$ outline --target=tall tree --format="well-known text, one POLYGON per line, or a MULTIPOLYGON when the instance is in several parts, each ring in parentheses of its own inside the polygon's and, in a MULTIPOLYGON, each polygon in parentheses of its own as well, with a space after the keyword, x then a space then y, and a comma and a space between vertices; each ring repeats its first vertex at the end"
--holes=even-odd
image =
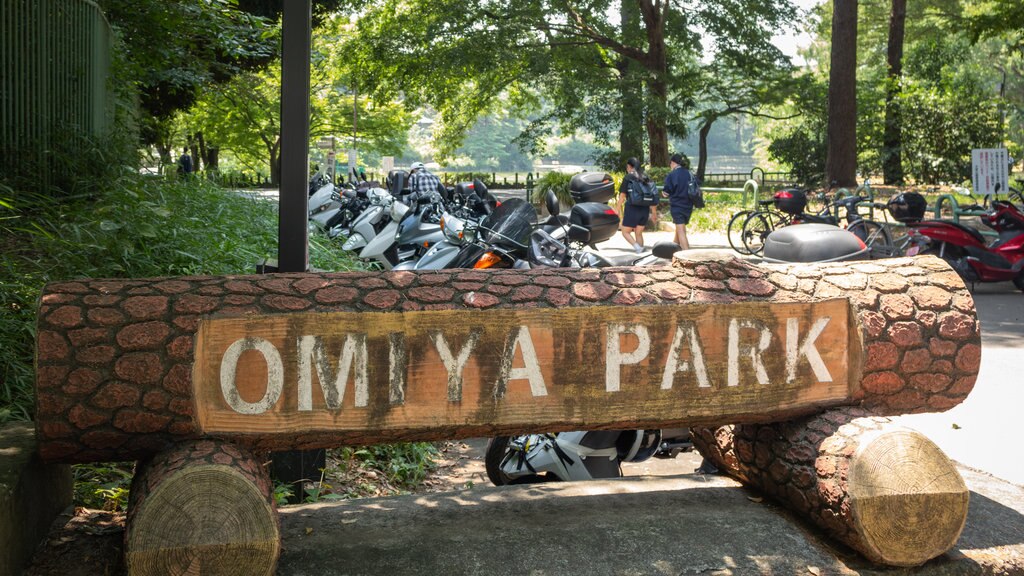
POLYGON ((402 95, 411 106, 430 105, 441 113, 443 136, 458 140, 476 117, 495 105, 529 92, 540 95, 548 107, 540 120, 558 121, 564 129, 588 128, 606 142, 624 135, 630 149, 636 145, 635 116, 627 113, 623 127, 625 105, 642 109, 651 165, 668 164, 668 135, 685 135, 687 118, 693 106, 694 74, 700 74, 702 61, 712 61, 722 49, 743 52, 755 57, 769 40, 763 30, 777 30, 793 19, 795 11, 788 0, 737 0, 727 3, 705 0, 683 6, 670 0, 387 0, 382 2, 352 0, 360 10, 358 47, 375 68, 369 78, 375 89, 402 95), (702 49, 700 29, 715 41, 702 49), (636 86, 640 86, 644 96, 636 101, 636 86), (630 24, 635 13, 640 26, 630 24))
MULTIPOLYGON (((619 141, 619 157, 615 163, 616 166, 623 166, 628 158, 635 157, 642 160, 644 156, 644 109, 640 104, 643 100, 642 79, 636 70, 638 66, 630 58, 620 55, 618 59, 618 81, 620 85, 620 98, 618 103, 621 111, 621 123, 619 141)), ((623 37, 638 37, 641 30, 639 13, 631 7, 631 0, 620 0, 620 18, 623 37)))
POLYGON ((885 111, 885 124, 882 157, 884 183, 890 185, 902 185, 904 180, 902 161, 902 118, 900 106, 900 97, 902 90, 902 65, 904 46, 906 11, 906 0, 891 0, 891 11, 889 27, 887 58, 887 77, 885 111))
POLYGON ((857 158, 857 87, 856 83, 857 63, 857 28, 858 0, 834 0, 833 10, 830 79, 828 94, 828 118, 826 172, 826 184, 834 182, 839 186, 848 187, 856 186, 857 158))

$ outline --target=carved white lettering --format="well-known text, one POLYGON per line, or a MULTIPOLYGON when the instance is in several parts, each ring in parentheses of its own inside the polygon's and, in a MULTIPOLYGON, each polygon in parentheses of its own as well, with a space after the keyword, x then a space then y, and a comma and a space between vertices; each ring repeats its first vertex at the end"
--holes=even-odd
POLYGON ((431 336, 438 353, 448 373, 448 399, 452 402, 461 402, 462 398, 463 378, 463 370, 480 336, 480 331, 473 331, 457 356, 453 355, 442 333, 436 330, 431 336))
POLYGON ((819 382, 833 382, 832 377, 815 346, 815 342, 832 318, 824 317, 818 319, 813 325, 803 341, 799 343, 799 326, 798 319, 794 318, 787 319, 786 337, 787 365, 787 383, 792 383, 796 377, 797 367, 801 357, 805 357, 810 365, 815 376, 819 382))
POLYGON ((689 371, 691 367, 690 361, 679 359, 685 341, 687 343, 692 361, 692 368, 700 388, 711 388, 708 377, 702 348, 695 324, 687 322, 678 326, 669 351, 662 382, 661 389, 666 390, 672 389, 676 373, 689 371))
POLYGON ((504 398, 509 380, 528 379, 533 397, 547 396, 547 390, 534 345, 528 327, 522 326, 510 334, 500 366, 499 377, 495 387, 495 398, 504 398), (519 368, 512 367, 517 349, 522 351, 524 366, 519 368))
POLYGON ((369 380, 367 356, 367 338, 364 333, 347 334, 335 370, 326 351, 322 337, 314 336, 300 336, 298 343, 298 411, 308 411, 312 409, 312 372, 311 365, 315 367, 327 408, 336 410, 342 407, 349 374, 354 369, 355 407, 364 407, 368 405, 369 395, 369 380))
POLYGON ((279 351, 267 340, 256 337, 246 337, 238 340, 231 345, 223 355, 220 367, 220 380, 223 397, 231 409, 240 414, 255 415, 264 413, 276 404, 282 394, 284 383, 283 365, 279 351), (242 354, 251 350, 259 351, 263 356, 267 366, 267 381, 264 395, 258 402, 250 403, 241 398, 237 385, 237 373, 238 363, 242 354))
POLYGON ((771 331, 762 321, 734 318, 730 320, 728 331, 728 378, 727 385, 731 387, 738 386, 740 382, 739 371, 739 366, 741 355, 748 355, 757 380, 760 385, 769 385, 769 378, 761 356, 767 349, 771 342, 771 331), (744 329, 759 331, 759 341, 757 346, 747 344, 741 347, 741 332, 744 329))
POLYGON ((606 337, 606 392, 616 392, 620 390, 621 374, 621 366, 636 364, 642 361, 649 354, 651 340, 646 326, 638 324, 626 324, 612 323, 607 326, 606 337), (622 353, 620 346, 620 336, 627 333, 632 334, 638 338, 637 348, 628 353, 622 353))

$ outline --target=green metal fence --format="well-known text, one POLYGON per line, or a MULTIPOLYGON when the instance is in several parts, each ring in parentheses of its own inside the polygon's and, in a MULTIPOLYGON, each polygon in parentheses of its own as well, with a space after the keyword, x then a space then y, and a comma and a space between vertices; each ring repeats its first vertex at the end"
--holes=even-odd
POLYGON ((43 155, 54 144, 53 140, 72 133, 100 137, 107 131, 112 121, 113 105, 108 84, 109 80, 111 47, 111 28, 99 7, 89 0, 0 0, 0 149, 30 155, 43 155))

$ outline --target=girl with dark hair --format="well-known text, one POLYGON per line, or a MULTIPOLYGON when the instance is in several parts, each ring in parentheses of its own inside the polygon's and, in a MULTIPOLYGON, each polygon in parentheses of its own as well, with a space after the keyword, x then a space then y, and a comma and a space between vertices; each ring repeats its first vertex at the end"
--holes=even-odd
POLYGON ((649 220, 651 209, 647 206, 635 206, 629 203, 628 192, 632 182, 638 182, 647 178, 643 171, 639 161, 634 157, 627 159, 626 168, 626 174, 619 187, 620 201, 623 208, 619 211, 622 215, 621 227, 622 235, 633 247, 637 254, 642 253, 644 248, 643 241, 643 231, 649 220))

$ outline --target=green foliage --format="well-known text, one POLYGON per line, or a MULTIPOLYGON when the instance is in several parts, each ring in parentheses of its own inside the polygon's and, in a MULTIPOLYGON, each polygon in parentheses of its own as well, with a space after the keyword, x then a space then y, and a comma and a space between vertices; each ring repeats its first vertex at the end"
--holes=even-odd
POLYGON ((548 191, 553 191, 559 201, 561 207, 566 207, 570 206, 574 203, 570 194, 569 185, 573 175, 560 172, 548 172, 535 181, 532 199, 537 205, 543 205, 546 196, 548 191))
POLYGON ((342 449, 342 455, 359 460, 365 465, 378 470, 384 474, 387 479, 400 486, 407 488, 413 487, 424 479, 426 475, 434 466, 434 459, 438 454, 437 448, 431 443, 419 442, 417 443, 407 443, 375 445, 358 448, 342 449))
MULTIPOLYGON (((276 254, 277 230, 276 206, 271 202, 235 194, 198 180, 174 183, 128 173, 104 184, 105 191, 94 196, 76 196, 59 203, 45 196, 23 194, 16 196, 10 188, 0 188, 0 197, 8 207, 0 207, 0 338, 0 422, 29 419, 32 415, 34 328, 36 302, 42 287, 46 282, 84 277, 146 277, 171 275, 252 273, 258 260, 276 254)), ((311 265, 323 270, 345 270, 359 266, 325 238, 314 236, 310 238, 311 265)))
POLYGON ((108 463, 106 464, 77 464, 72 467, 74 482, 74 505, 95 509, 101 509, 109 511, 126 511, 129 491, 133 475, 133 465, 129 463, 108 463))
POLYGON ((129 81, 138 89, 141 105, 147 116, 147 141, 156 142, 161 140, 156 133, 159 123, 172 117, 175 112, 190 107, 203 88, 227 80, 239 72, 263 66, 277 55, 279 41, 271 21, 239 10, 235 0, 99 0, 100 5, 123 43, 129 81))
POLYGON ((795 11, 789 1, 745 0, 734 2, 699 1, 682 10, 664 9, 657 18, 641 18, 640 13, 659 14, 658 2, 643 0, 634 3, 600 0, 583 5, 545 0, 518 0, 503 3, 486 0, 387 0, 380 2, 354 2, 359 8, 358 35, 345 47, 365 68, 372 92, 387 100, 402 98, 410 109, 432 107, 441 117, 433 135, 443 158, 449 156, 480 117, 497 109, 533 115, 520 140, 528 151, 539 152, 539 142, 557 125, 568 135, 586 129, 603 145, 619 138, 624 113, 636 114, 640 132, 645 120, 671 134, 685 135, 699 76, 714 72, 704 61, 750 62, 749 71, 777 61, 780 53, 769 42, 771 35, 794 20, 795 11), (715 40, 702 47, 697 29, 715 40))
MULTIPOLYGON (((272 185, 279 181, 281 65, 276 61, 260 70, 239 72, 228 81, 209 87, 188 111, 179 113, 176 122, 179 131, 191 134, 201 133, 209 145, 217 147, 237 164, 252 172, 270 174, 272 185)), ((353 130, 353 112, 357 117, 359 155, 397 155, 405 148, 410 115, 398 104, 374 101, 364 95, 355 95, 352 86, 359 74, 355 63, 347 59, 345 54, 335 49, 350 33, 340 19, 328 19, 314 37, 312 52, 310 146, 324 136, 339 136, 338 147, 343 148, 350 146, 353 130)))

